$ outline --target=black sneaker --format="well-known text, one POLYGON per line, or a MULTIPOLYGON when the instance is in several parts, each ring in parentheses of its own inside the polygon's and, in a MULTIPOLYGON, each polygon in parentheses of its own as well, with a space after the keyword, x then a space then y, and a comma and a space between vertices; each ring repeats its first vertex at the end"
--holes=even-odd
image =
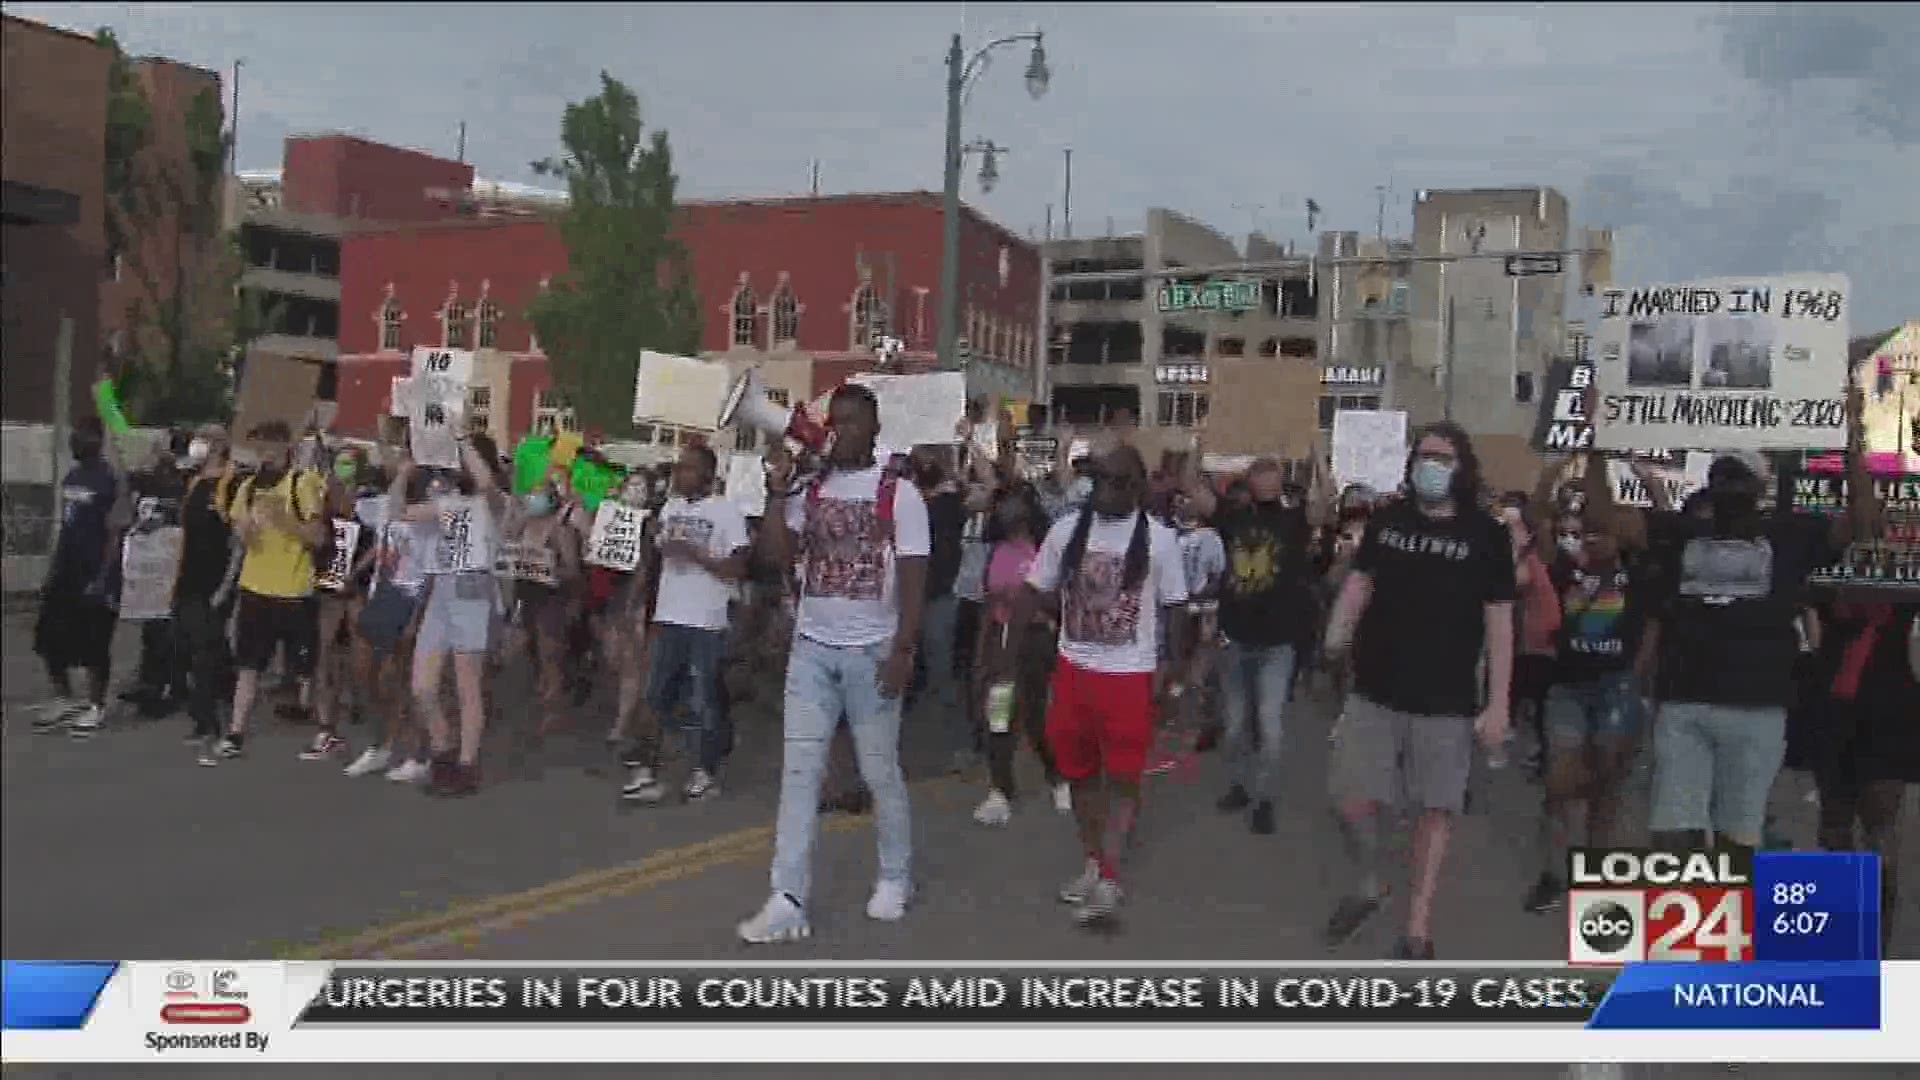
POLYGON ((1251 798, 1242 785, 1234 784, 1216 803, 1217 809, 1224 813, 1238 812, 1251 804, 1251 798))
POLYGON ((1252 813, 1250 823, 1250 828, 1253 833, 1259 835, 1271 835, 1275 830, 1275 820, 1274 805, 1272 801, 1263 799, 1256 804, 1252 813))
POLYGON ((1538 914, 1555 910, 1560 906, 1565 896, 1565 887, 1556 876, 1549 873, 1543 873, 1529 890, 1523 902, 1523 907, 1527 912, 1538 914))
POLYGON ((1341 900, 1325 929, 1325 941, 1329 948, 1336 948, 1350 941, 1371 918, 1382 909, 1384 897, 1373 897, 1350 896, 1341 900))
POLYGON ((1397 942, 1390 959, 1401 961, 1430 961, 1435 959, 1435 953, 1431 940, 1402 937, 1397 942))

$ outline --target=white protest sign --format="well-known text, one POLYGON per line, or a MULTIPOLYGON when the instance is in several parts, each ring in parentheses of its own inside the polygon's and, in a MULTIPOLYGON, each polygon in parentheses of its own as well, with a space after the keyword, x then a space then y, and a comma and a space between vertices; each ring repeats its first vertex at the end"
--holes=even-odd
POLYGON ((725 365, 689 357, 646 351, 641 356, 636 382, 633 410, 634 422, 666 423, 702 431, 715 431, 720 410, 733 381, 733 376, 725 365))
POLYGON ((1724 278, 1645 288, 1608 290, 1602 296, 1591 349, 1601 403, 1595 422, 1595 446, 1605 449, 1695 449, 1744 450, 1837 449, 1845 446, 1849 281, 1843 274, 1807 274, 1756 278, 1724 278))
POLYGON ((329 565, 316 569, 315 584, 321 589, 335 591, 340 590, 351 576, 355 550, 361 528, 360 521, 336 518, 332 520, 333 545, 329 565))
POLYGON ((1342 410, 1335 413, 1332 435, 1332 469, 1336 483, 1341 489, 1360 483, 1378 492, 1390 492, 1399 489, 1405 471, 1407 448, 1406 414, 1402 411, 1382 410, 1342 410))
POLYGON ((640 558, 642 529, 647 516, 647 510, 634 508, 610 499, 600 504, 589 536, 585 563, 622 572, 631 572, 637 568, 640 558))
POLYGON ((465 410, 467 389, 472 377, 474 364, 472 351, 416 346, 412 358, 412 375, 408 382, 408 409, 411 449, 415 461, 422 466, 437 468, 454 468, 460 465, 458 445, 465 410))
POLYGON ((388 416, 402 418, 409 416, 410 403, 412 399, 412 381, 410 377, 396 376, 392 378, 388 416))
POLYGON ((474 534, 476 513, 472 502, 463 498, 449 498, 444 500, 439 512, 440 533, 437 566, 442 573, 467 573, 492 569, 483 563, 474 534))
POLYGON ((1051 436, 1035 436, 1029 435, 1015 439, 1015 453, 1021 476, 1032 483, 1052 473, 1056 466, 1058 454, 1058 440, 1051 436))
MULTIPOLYGON (((1681 456, 1683 461, 1648 462, 1643 466, 1666 487, 1670 506, 1677 509, 1688 495, 1705 486, 1707 472, 1715 455, 1709 452, 1689 452, 1681 456)), ((1614 502, 1648 509, 1653 505, 1651 497, 1630 460, 1608 458, 1607 464, 1614 502)))
POLYGON ((522 580, 549 586, 556 584, 556 556, 551 547, 522 540, 503 542, 496 564, 496 572, 516 580, 522 580))
POLYGON ((144 532, 130 532, 122 542, 122 582, 118 618, 129 622, 150 621, 171 618, 174 590, 182 554, 184 534, 180 527, 164 527, 144 532))
POLYGON ((388 516, 390 499, 386 493, 358 498, 355 503, 355 518, 366 528, 379 532, 383 527, 388 516))
POLYGON ((760 517, 765 513, 766 493, 766 480, 763 460, 760 455, 735 452, 728 455, 725 479, 725 495, 746 517, 760 517))
POLYGON ((865 386, 873 392, 878 402, 882 443, 894 447, 953 444, 959 441, 959 427, 966 408, 965 375, 961 372, 936 372, 916 375, 885 375, 858 373, 848 378, 849 382, 865 386))
POLYGON ((1200 468, 1203 473, 1222 475, 1243 475, 1251 466, 1256 459, 1253 455, 1227 455, 1208 453, 1202 454, 1200 468))
POLYGON ((990 420, 973 425, 971 433, 970 444, 972 452, 989 461, 997 461, 999 456, 998 423, 990 420))

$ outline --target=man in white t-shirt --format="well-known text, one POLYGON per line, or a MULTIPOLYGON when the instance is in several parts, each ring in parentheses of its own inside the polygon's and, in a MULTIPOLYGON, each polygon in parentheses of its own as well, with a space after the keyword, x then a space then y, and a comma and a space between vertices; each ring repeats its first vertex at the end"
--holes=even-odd
POLYGON ((1161 620, 1167 620, 1171 656, 1184 652, 1188 590, 1185 569, 1173 531, 1149 518, 1141 505, 1148 486, 1145 463, 1137 450, 1124 444, 1105 450, 1091 465, 1093 488, 1086 506, 1051 527, 1028 579, 1031 601, 1056 593, 1060 618, 1059 661, 1052 679, 1046 734, 1060 773, 1073 787, 1072 803, 1086 857, 1084 872, 1061 890, 1061 900, 1075 905, 1078 922, 1091 925, 1113 917, 1120 899, 1116 868, 1137 817, 1141 778, 1153 737, 1161 620))
MULTIPOLYGON (((655 534, 661 561, 650 642, 649 672, 645 703, 654 720, 647 727, 655 729, 682 703, 690 714, 684 729, 696 762, 682 793, 692 802, 717 794, 716 772, 727 744, 715 691, 724 656, 732 584, 745 576, 748 542, 745 520, 735 504, 713 492, 718 459, 707 445, 684 447, 672 473, 672 494, 660 512, 655 534)), ((659 746, 655 740, 621 792, 626 800, 657 804, 665 793, 657 775, 659 746)))
POLYGON ((748 943, 791 941, 809 936, 807 905, 821 789, 833 733, 843 714, 850 726, 863 779, 872 794, 878 847, 879 879, 866 910, 869 917, 886 922, 902 918, 910 893, 910 807, 898 757, 902 694, 912 677, 916 644, 920 637, 930 539, 925 503, 911 481, 874 457, 879 424, 877 399, 863 386, 845 383, 830 399, 829 420, 833 436, 825 473, 788 499, 792 462, 783 454, 769 458, 767 511, 760 537, 760 555, 774 566, 798 566, 800 594, 787 674, 784 707, 784 758, 770 896, 760 912, 738 925, 739 936, 748 943))

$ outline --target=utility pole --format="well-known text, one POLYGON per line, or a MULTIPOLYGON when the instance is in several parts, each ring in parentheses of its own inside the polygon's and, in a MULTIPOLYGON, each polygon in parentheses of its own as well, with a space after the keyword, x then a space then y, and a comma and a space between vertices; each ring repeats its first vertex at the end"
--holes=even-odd
POLYGON ((1062 210, 1063 222, 1063 237, 1070 239, 1072 235, 1071 222, 1072 158, 1073 152, 1071 148, 1065 148, 1063 152, 1064 158, 1064 186, 1062 210))
POLYGON ((1443 420, 1449 422, 1453 420, 1455 350, 1455 297, 1449 292, 1446 311, 1446 320, 1444 346, 1442 361, 1443 399, 1443 420))
POLYGON ((461 121, 458 126, 457 149, 457 162, 465 164, 466 140, 467 125, 465 121, 461 121))
POLYGON ((240 71, 245 62, 243 58, 238 58, 233 62, 231 81, 230 127, 228 152, 229 158, 228 166, 230 174, 237 174, 237 161, 239 116, 239 93, 240 71))

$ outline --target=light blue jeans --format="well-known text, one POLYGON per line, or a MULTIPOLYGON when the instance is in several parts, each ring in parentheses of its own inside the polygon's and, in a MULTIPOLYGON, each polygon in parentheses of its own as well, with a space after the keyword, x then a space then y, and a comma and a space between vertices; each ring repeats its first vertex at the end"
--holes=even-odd
POLYGON ((1755 845, 1761 842, 1771 788, 1784 760, 1786 748, 1786 709, 1777 707, 1741 707, 1688 702, 1660 702, 1652 739, 1655 761, 1649 828, 1655 831, 1709 831, 1740 844, 1755 845))
POLYGON ((898 758, 901 722, 900 699, 882 697, 878 684, 879 667, 891 648, 890 641, 861 647, 835 648, 795 635, 790 653, 784 701, 784 759, 771 878, 772 889, 806 905, 810 893, 812 848, 817 832, 819 805, 834 730, 843 714, 848 719, 861 775, 873 797, 880 880, 905 882, 909 879, 911 854, 911 816, 908 794, 898 758))
POLYGON ((1296 654, 1293 645, 1261 646, 1242 644, 1229 639, 1220 657, 1220 672, 1227 758, 1230 778, 1258 799, 1271 799, 1279 776, 1284 718, 1296 654), (1252 746, 1256 723, 1259 747, 1252 746))

